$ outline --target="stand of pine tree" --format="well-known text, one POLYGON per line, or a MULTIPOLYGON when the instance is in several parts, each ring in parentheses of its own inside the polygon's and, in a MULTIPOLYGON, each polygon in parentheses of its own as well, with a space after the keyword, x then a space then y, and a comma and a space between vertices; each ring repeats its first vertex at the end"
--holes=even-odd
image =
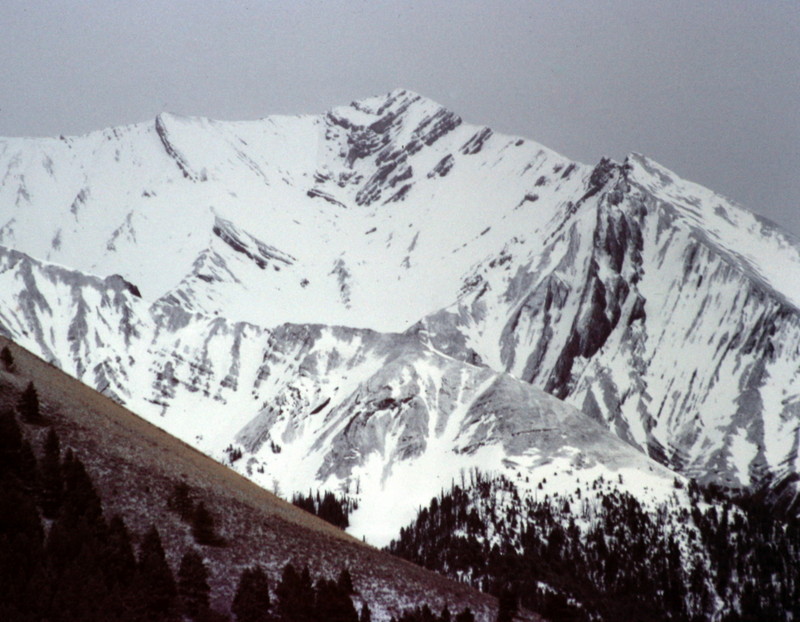
POLYGON ((691 510, 662 507, 655 513, 645 510, 633 496, 607 487, 593 503, 579 497, 538 501, 520 498, 513 483, 503 477, 489 478, 476 472, 468 489, 457 486, 433 500, 389 547, 389 551, 425 567, 465 581, 508 602, 508 593, 518 594, 520 604, 553 620, 640 620, 649 622, 717 619, 726 621, 800 620, 800 521, 778 518, 754 496, 725 494, 718 489, 701 489, 694 483, 690 486, 691 510))
MULTIPOLYGON (((176 575, 168 562, 157 525, 151 526, 141 537, 139 547, 120 516, 105 517, 100 497, 80 458, 69 448, 62 452, 60 438, 50 428, 37 456, 25 438, 13 410, 0 411, 0 619, 4 622, 108 622, 225 622, 231 618, 211 608, 209 574, 201 548, 186 548, 176 575)), ((285 566, 280 580, 271 593, 266 571, 257 565, 243 569, 230 610, 235 622, 371 622, 371 609, 365 601, 357 608, 353 601, 355 589, 348 569, 342 569, 336 581, 323 577, 313 578, 307 566, 299 571, 290 563, 285 566)), ((194 502, 190 487, 177 485, 170 501, 170 507, 192 525, 196 544, 208 546, 220 544, 203 502, 194 502)), ((438 622, 440 618, 417 618, 411 611, 398 622, 438 622)), ((471 622, 472 618, 454 618, 460 622, 471 622)))
POLYGON ((310 492, 307 496, 299 494, 293 495, 291 502, 296 506, 342 529, 346 529, 349 525, 348 515, 359 506, 345 497, 340 498, 330 491, 326 491, 321 498, 318 491, 315 495, 310 492))

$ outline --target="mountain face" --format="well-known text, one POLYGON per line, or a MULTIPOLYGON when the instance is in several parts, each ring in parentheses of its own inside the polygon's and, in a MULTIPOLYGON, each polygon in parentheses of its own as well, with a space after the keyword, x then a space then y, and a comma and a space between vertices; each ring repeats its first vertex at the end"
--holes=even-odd
POLYGON ((797 245, 781 233, 696 186, 674 179, 665 169, 636 155, 620 166, 604 160, 594 169, 585 195, 576 204, 574 216, 535 255, 514 244, 480 263, 465 281, 469 287, 455 304, 423 319, 415 329, 434 345, 462 358, 479 358, 571 403, 612 429, 618 436, 670 466, 699 479, 736 486, 756 483, 769 471, 779 478, 797 470, 800 337, 797 280, 786 276, 797 273, 797 245), (495 267, 502 262, 507 266, 501 273, 495 267))
MULTIPOLYGON (((627 470, 650 482, 672 482, 671 468, 703 480, 739 486, 770 484, 786 505, 795 504, 800 414, 800 246, 795 239, 736 205, 634 153, 621 164, 604 159, 594 168, 575 163, 529 140, 495 134, 411 92, 400 90, 314 116, 272 117, 244 124, 162 115, 148 122, 68 139, 0 139, 0 331, 61 368, 258 482, 286 493, 316 487, 336 489, 360 500, 352 532, 384 543, 412 518, 414 510, 468 469, 497 470, 518 481, 552 468, 627 470)), ((634 476, 625 478, 640 494, 644 486, 634 476)))
MULTIPOLYGON (((99 278, 40 263, 12 250, 0 255, 2 288, 21 312, 26 328, 19 328, 20 338, 37 346, 55 365, 147 416, 159 426, 234 467, 267 488, 286 493, 318 487, 341 491, 360 501, 351 521, 353 531, 375 542, 388 542, 434 494, 471 469, 526 474, 541 468, 592 468, 645 474, 641 478, 671 486, 673 474, 635 450, 571 406, 512 376, 451 358, 412 335, 333 326, 285 324, 271 329, 177 312, 173 306, 148 305, 133 286, 120 277, 99 278)), ((3 304, 0 317, 12 317, 15 309, 3 304)))

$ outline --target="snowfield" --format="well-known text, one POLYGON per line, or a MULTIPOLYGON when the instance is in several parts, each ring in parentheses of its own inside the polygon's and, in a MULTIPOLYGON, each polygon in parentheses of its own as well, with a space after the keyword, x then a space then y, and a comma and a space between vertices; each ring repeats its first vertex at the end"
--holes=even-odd
MULTIPOLYGON (((637 153, 618 163, 605 159, 593 167, 573 162, 530 140, 496 134, 410 91, 398 90, 320 114, 237 123, 163 114, 146 123, 58 139, 0 138, 0 332, 211 456, 230 465, 257 482, 286 496, 314 488, 334 490, 359 502, 350 531, 379 545, 387 542, 435 495, 473 468, 503 474, 534 495, 543 479, 556 489, 580 478, 623 479, 626 489, 642 498, 671 495, 675 472, 736 487, 790 481, 800 468, 800 244, 788 234, 712 192, 686 181, 637 153)), ((797 503, 794 483, 785 503, 797 503)))

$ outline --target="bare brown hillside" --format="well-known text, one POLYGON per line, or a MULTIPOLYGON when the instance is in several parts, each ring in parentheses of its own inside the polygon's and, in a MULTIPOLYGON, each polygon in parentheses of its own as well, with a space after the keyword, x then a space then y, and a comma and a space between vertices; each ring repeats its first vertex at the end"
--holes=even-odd
POLYGON ((8 345, 14 359, 13 371, 0 371, 0 406, 13 406, 29 381, 35 382, 46 426, 24 426, 36 449, 41 446, 48 427, 52 426, 61 438, 63 448, 71 447, 85 464, 100 492, 107 515, 120 514, 138 537, 153 523, 159 529, 174 570, 186 549, 195 545, 189 526, 167 507, 177 483, 188 484, 196 501, 203 500, 216 520, 217 528, 227 545, 199 547, 211 572, 213 606, 227 612, 242 568, 257 562, 268 568, 275 586, 281 569, 289 561, 301 566, 307 563, 313 574, 335 577, 343 566, 349 568, 359 597, 369 603, 377 619, 426 602, 435 610, 447 603, 452 610, 470 606, 480 620, 494 620, 495 599, 370 547, 329 524, 293 506, 204 455, 6 339, 0 337, 0 347, 8 345))

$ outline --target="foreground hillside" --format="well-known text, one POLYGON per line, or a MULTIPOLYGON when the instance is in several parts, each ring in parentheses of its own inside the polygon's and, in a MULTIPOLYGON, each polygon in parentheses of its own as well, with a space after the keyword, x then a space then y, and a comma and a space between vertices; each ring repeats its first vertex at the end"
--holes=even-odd
POLYGON ((436 611, 447 605, 455 612, 469 606, 479 620, 492 620, 495 604, 491 598, 364 545, 343 532, 285 502, 233 472, 206 457, 3 338, 1 345, 9 348, 12 363, 5 362, 0 372, 1 408, 17 407, 23 389, 32 381, 38 394, 42 419, 20 425, 39 455, 51 430, 58 435, 63 449, 69 448, 84 465, 99 494, 106 516, 120 515, 139 546, 151 526, 158 528, 169 563, 175 573, 187 549, 198 548, 210 572, 211 603, 219 612, 229 613, 237 582, 243 569, 257 563, 266 569, 273 589, 279 582, 282 568, 290 561, 299 568, 308 565, 315 575, 335 579, 344 567, 350 571, 358 603, 368 603, 374 620, 383 620, 426 602, 436 611), (203 503, 211 517, 214 542, 198 545, 196 532, 175 511, 176 491, 182 488, 195 504, 203 503))

